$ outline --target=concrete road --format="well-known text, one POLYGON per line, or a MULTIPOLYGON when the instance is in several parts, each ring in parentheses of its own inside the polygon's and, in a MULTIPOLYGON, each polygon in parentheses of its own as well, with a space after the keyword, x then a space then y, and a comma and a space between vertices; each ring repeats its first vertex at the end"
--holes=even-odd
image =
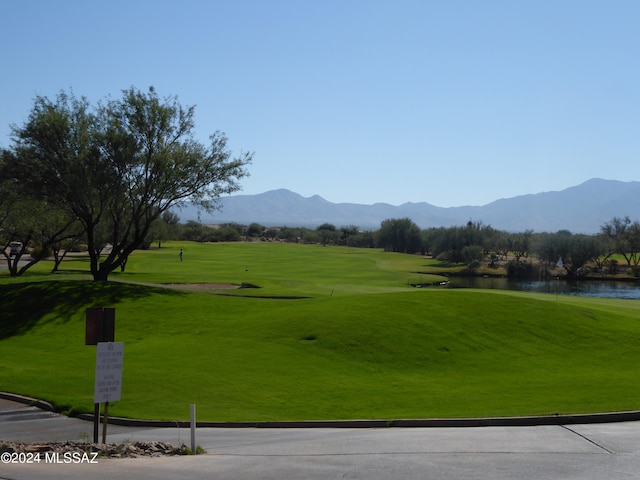
MULTIPOLYGON (((331 429, 321 428, 271 429, 265 428, 199 428, 196 442, 208 452, 203 455, 178 457, 99 459, 97 464, 57 464, 41 462, 37 464, 0 463, 0 479, 103 479, 122 478, 144 480, 216 478, 221 479, 410 479, 576 479, 586 480, 619 479, 640 479, 640 422, 621 422, 608 424, 520 427, 331 429)), ((64 417, 0 399, 0 440, 22 440, 79 441, 92 437, 92 423, 64 417)), ((110 426, 107 442, 113 443, 154 440, 190 445, 190 429, 166 428, 142 428, 110 426)))

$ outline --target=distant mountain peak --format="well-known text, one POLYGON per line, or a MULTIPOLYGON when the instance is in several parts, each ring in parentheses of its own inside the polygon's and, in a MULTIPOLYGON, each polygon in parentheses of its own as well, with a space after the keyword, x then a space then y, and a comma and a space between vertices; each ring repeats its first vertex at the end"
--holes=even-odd
POLYGON ((265 196, 275 196, 292 197, 296 197, 305 198, 299 194, 287 189, 281 188, 282 189, 277 189, 268 191, 256 195, 265 196))
MULTIPOLYGON (((602 225, 616 216, 621 217, 628 215, 633 219, 640 210, 640 182, 635 181, 629 182, 593 178, 579 185, 562 190, 523 195, 497 200, 484 206, 438 207, 425 202, 416 203, 408 202, 398 206, 382 203, 367 205, 348 203, 332 203, 317 195, 306 197, 286 189, 277 189, 254 195, 235 195, 220 199, 221 210, 211 215, 201 213, 201 222, 206 223, 220 223, 233 222, 247 224, 256 222, 266 226, 302 226, 314 228, 324 223, 331 223, 337 226, 354 225, 364 229, 378 229, 382 221, 389 218, 411 218, 420 228, 463 225, 471 218, 498 229, 517 232, 531 229, 538 232, 547 231, 552 232, 564 229, 577 233, 597 233, 602 225)), ((198 219, 186 208, 178 213, 184 220, 198 219)))

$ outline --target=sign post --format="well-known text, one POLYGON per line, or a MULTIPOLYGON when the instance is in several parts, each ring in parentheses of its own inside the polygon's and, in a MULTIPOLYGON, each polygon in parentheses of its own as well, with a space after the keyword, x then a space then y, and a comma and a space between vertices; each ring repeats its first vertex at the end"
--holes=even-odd
MULTIPOLYGON (((102 443, 106 443, 106 435, 108 420, 108 406, 110 401, 118 401, 121 397, 121 388, 124 346, 123 342, 99 342, 97 346, 95 384, 94 393, 94 403, 98 405, 97 412, 99 416, 99 403, 105 403, 103 422, 103 426, 102 443)), ((97 444, 97 431, 94 425, 94 440, 97 444)))
MULTIPOLYGON (((115 336, 115 308, 98 307, 86 308, 86 322, 85 345, 96 345, 100 342, 114 342, 115 336)), ((93 442, 98 444, 99 429, 100 403, 94 403, 94 429, 93 442)))

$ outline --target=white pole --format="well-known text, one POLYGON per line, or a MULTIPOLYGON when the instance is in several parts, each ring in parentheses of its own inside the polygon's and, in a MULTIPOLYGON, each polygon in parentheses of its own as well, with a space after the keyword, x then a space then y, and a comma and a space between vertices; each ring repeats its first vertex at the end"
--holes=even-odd
POLYGON ((196 442, 195 438, 196 422, 196 405, 191 403, 190 408, 190 416, 191 438, 191 449, 194 455, 195 453, 196 455, 196 442))

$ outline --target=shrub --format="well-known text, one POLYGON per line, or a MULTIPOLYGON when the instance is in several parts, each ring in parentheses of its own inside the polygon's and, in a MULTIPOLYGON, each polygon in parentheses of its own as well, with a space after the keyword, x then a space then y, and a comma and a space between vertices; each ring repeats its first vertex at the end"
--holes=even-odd
POLYGON ((507 263, 506 269, 508 278, 534 278, 539 276, 540 272, 538 268, 535 267, 530 263, 516 260, 512 260, 507 263))
POLYGON ((40 260, 49 257, 53 255, 53 253, 52 249, 48 247, 43 249, 42 246, 38 245, 33 248, 30 253, 31 257, 35 260, 40 260))

